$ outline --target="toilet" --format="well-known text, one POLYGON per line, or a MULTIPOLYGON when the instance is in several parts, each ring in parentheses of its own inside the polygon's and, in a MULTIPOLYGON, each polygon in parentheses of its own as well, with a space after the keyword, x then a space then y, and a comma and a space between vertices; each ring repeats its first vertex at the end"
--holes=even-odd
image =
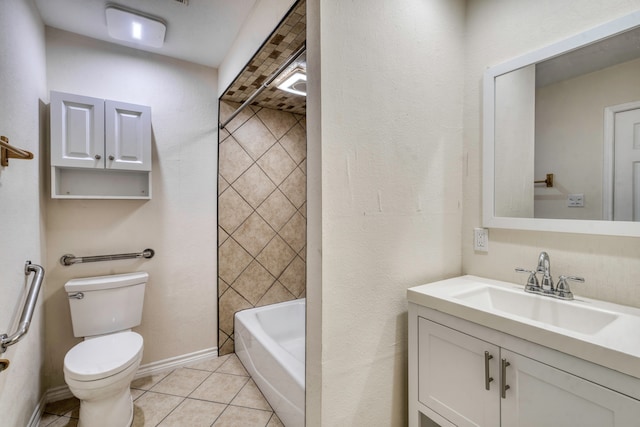
POLYGON ((143 337, 129 329, 141 323, 145 286, 149 277, 146 271, 106 276, 73 279, 64 284, 70 307, 74 336, 85 339, 68 351, 64 359, 64 378, 72 394, 80 400, 79 427, 129 427, 133 420, 133 403, 129 387, 141 362, 143 350, 143 337))

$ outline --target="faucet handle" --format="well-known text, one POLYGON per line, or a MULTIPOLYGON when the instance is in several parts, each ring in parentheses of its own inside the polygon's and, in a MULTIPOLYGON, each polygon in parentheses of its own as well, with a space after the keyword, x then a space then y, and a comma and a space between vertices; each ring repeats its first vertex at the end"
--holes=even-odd
POLYGON ((536 275, 536 271, 532 270, 529 270, 521 268, 516 268, 515 271, 519 273, 530 273, 525 287, 525 291, 530 292, 537 292, 541 289, 536 275))
POLYGON ((581 277, 571 276, 567 276, 561 275, 557 284, 554 295, 558 298, 570 300, 574 299, 573 298, 573 294, 570 289, 568 282, 569 281, 584 283, 585 279, 581 277))

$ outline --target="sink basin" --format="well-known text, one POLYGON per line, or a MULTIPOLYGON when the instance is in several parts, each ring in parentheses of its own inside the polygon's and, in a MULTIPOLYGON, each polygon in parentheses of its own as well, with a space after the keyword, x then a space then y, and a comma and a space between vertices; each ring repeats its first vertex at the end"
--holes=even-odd
POLYGON ((563 301, 549 297, 526 293, 522 289, 516 290, 484 285, 452 296, 456 299, 480 309, 487 311, 498 311, 532 321, 551 325, 560 328, 584 334, 596 334, 618 318, 618 314, 593 307, 575 304, 575 301, 563 301))

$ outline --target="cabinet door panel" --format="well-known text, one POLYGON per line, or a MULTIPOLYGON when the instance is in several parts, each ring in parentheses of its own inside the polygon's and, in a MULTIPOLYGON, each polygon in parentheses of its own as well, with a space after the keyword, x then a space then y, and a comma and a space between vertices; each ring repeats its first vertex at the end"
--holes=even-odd
POLYGON ((499 378, 498 371, 499 347, 419 317, 418 330, 418 384, 418 400, 459 427, 474 426, 490 427, 499 426, 500 401, 498 391, 499 378), (494 357, 489 361, 489 372, 494 381, 489 383, 490 391, 485 389, 485 350, 494 357))
POLYGON ((106 100, 105 105, 105 153, 107 157, 106 168, 117 169, 147 171, 151 171, 151 111, 150 107, 106 100))
POLYGON ((69 167, 104 168, 104 102, 100 99, 58 92, 51 92, 51 165, 56 166, 69 167))
POLYGON ((502 426, 519 427, 558 426, 567 427, 626 427, 639 424, 640 416, 640 401, 631 398, 591 382, 502 348, 502 356, 511 364, 507 369, 507 384, 511 387, 506 392, 506 398, 501 400, 502 426))

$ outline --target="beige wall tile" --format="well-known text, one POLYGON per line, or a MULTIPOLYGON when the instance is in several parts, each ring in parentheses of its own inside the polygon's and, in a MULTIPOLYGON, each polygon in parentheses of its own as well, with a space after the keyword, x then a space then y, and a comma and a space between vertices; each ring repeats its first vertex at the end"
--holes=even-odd
POLYGON ((223 279, 226 283, 231 284, 249 264, 252 259, 251 255, 245 250, 233 239, 227 239, 221 246, 219 249, 219 277, 223 279))
POLYGON ((286 289, 282 284, 276 281, 263 297, 257 304, 256 306, 263 306, 292 300, 297 298, 293 294, 286 289))
POLYGON ((296 211, 295 207, 280 190, 275 190, 256 211, 277 231, 281 229, 296 211))
POLYGON ((218 175, 218 194, 222 194, 226 188, 230 185, 221 175, 218 175))
POLYGON ((306 242, 306 220, 300 213, 296 212, 284 227, 278 233, 283 239, 296 253, 304 247, 306 242))
POLYGON ((306 159, 306 132, 301 125, 297 124, 290 129, 279 141, 283 147, 295 162, 297 164, 299 164, 306 159))
POLYGON ((253 164, 253 160, 249 155, 232 136, 221 143, 219 147, 219 154, 220 158, 219 167, 219 172, 230 184, 234 181, 253 164))
POLYGON ((256 258, 274 277, 278 277, 284 270, 294 257, 297 254, 285 243, 283 239, 278 236, 274 237, 265 248, 256 258))
POLYGON ((263 267, 259 263, 254 260, 234 282, 234 289, 252 304, 255 305, 271 286, 275 282, 275 278, 263 267))
POLYGON ((220 314, 219 325, 219 329, 223 330, 227 335, 231 335, 233 333, 234 323, 233 314, 237 311, 253 307, 249 303, 232 288, 229 288, 219 300, 219 310, 220 314))
POLYGON ((231 187, 230 187, 219 196, 219 203, 218 224, 225 229, 226 232, 232 234, 235 230, 253 211, 250 205, 231 187))
POLYGON ((279 188, 294 205, 297 208, 301 207, 306 201, 306 177, 300 168, 296 168, 282 183, 279 188))
MULTIPOLYGON (((306 198, 306 134, 300 121, 304 116, 252 106, 243 117, 243 123, 232 128, 230 137, 221 131, 220 137, 225 139, 220 149, 219 218, 219 307, 219 355, 233 351, 233 316, 236 310, 270 302, 281 302, 295 298, 304 292, 305 280, 298 270, 304 270, 304 256, 296 256, 296 252, 303 251, 306 244, 305 217, 295 210, 304 205, 306 198), (294 257, 298 260, 292 265, 285 279, 286 285, 273 286, 276 278, 290 264, 294 257), (278 231, 282 232, 282 237, 274 235, 278 231), (256 258, 247 268, 252 256, 256 258), (251 164, 246 161, 249 157, 253 159, 251 164), (276 143, 281 138, 283 145, 276 143)), ((231 114, 227 105, 225 111, 220 114, 231 114)))
POLYGON ((258 160, 268 150, 276 143, 276 139, 262 122, 255 116, 253 116, 237 130, 232 135, 238 142, 254 160, 258 160))
POLYGON ((299 297, 304 291, 306 283, 306 264, 298 255, 288 266, 279 278, 279 282, 289 290, 294 296, 299 297))
POLYGON ((233 234, 234 239, 248 252, 254 257, 256 257, 276 234, 274 230, 257 213, 253 213, 233 234))
POLYGON ((295 169, 296 165, 295 163, 278 142, 276 143, 261 157, 256 161, 261 168, 276 185, 280 185, 285 178, 295 169))
POLYGON ((255 209, 275 190, 276 186, 260 168, 257 164, 254 164, 234 182, 233 186, 236 191, 255 209))
MULTIPOLYGON (((228 131, 232 133, 245 123, 248 119, 252 117, 255 112, 250 109, 246 109, 246 108, 238 114, 225 128, 228 131)), ((231 115, 234 111, 235 112, 240 105, 239 103, 231 102, 219 102, 220 108, 220 123, 224 123, 231 115)))
POLYGON ((260 119, 276 138, 279 139, 283 137, 293 127, 297 124, 297 120, 293 114, 266 108, 264 108, 259 111, 257 115, 260 119))

